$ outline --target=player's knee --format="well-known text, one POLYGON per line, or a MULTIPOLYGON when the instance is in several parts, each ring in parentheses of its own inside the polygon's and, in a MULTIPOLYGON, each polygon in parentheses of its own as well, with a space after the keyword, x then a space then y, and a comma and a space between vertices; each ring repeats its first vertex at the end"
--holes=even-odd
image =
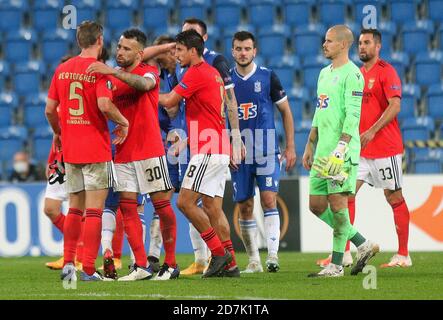
POLYGON ((245 202, 240 205, 240 218, 245 220, 249 220, 253 218, 253 203, 245 202))
POLYGON ((51 206, 47 206, 45 205, 43 210, 45 214, 45 215, 51 219, 56 217, 60 213, 57 207, 51 206))
POLYGON ((315 203, 310 203, 309 206, 310 211, 317 216, 319 216, 325 211, 327 207, 323 205, 315 203))
POLYGON ((385 196, 388 203, 392 206, 401 202, 404 200, 401 190, 401 189, 394 192, 386 193, 385 192, 385 196))
POLYGON ((177 200, 177 207, 186 215, 187 208, 188 210, 189 201, 185 201, 187 200, 182 198, 184 197, 178 197, 177 200))

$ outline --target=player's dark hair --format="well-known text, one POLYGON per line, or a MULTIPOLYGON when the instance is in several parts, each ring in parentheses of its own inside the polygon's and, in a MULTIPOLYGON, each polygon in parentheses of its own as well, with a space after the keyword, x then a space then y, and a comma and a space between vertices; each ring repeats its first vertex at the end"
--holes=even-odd
POLYGON ((253 47, 256 48, 256 40, 253 34, 247 31, 239 31, 234 34, 232 41, 232 49, 234 46, 234 42, 235 40, 239 41, 252 40, 253 42, 253 47))
POLYGON ((109 53, 107 49, 105 48, 107 47, 103 47, 102 50, 102 51, 99 57, 98 56, 98 60, 104 63, 108 60, 109 60, 109 53))
POLYGON ((81 23, 77 28, 76 35, 77 43, 81 49, 85 49, 93 45, 97 42, 98 38, 103 35, 103 26, 97 22, 93 21, 86 20, 81 23))
POLYGON ((134 28, 132 28, 127 30, 122 33, 122 36, 127 39, 135 39, 143 48, 146 46, 147 40, 147 36, 141 30, 134 28))
POLYGON ((207 34, 207 27, 206 23, 199 19, 191 17, 193 18, 184 19, 183 25, 187 23, 190 24, 196 24, 200 26, 203 32, 203 35, 207 34))
POLYGON ((379 31, 376 29, 362 29, 361 32, 361 34, 372 34, 375 41, 376 42, 381 43, 382 37, 380 31, 379 31))
POLYGON ((60 64, 65 62, 72 58, 73 57, 75 56, 68 54, 64 56, 60 59, 60 64))
POLYGON ((175 42, 175 39, 172 37, 168 35, 161 35, 155 39, 153 43, 155 45, 159 45, 171 43, 175 42))
POLYGON ((192 29, 190 30, 184 31, 176 35, 175 41, 183 45, 188 49, 194 48, 198 51, 197 52, 200 57, 203 55, 204 47, 204 41, 201 35, 196 31, 192 29))

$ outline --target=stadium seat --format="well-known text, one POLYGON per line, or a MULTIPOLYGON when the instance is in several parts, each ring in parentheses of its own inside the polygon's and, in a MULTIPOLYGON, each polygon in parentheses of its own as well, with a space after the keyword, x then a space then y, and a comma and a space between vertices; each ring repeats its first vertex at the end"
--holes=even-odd
POLYGON ((315 2, 315 0, 284 0, 283 8, 284 18, 285 23, 292 27, 296 27, 300 26, 307 25, 311 22, 310 19, 311 14, 312 6, 315 2))
POLYGON ((280 57, 284 55, 286 47, 286 42, 290 35, 290 31, 288 26, 279 24, 281 25, 274 25, 263 28, 259 30, 258 35, 258 49, 261 55, 266 58, 276 56, 280 57))
POLYGON ((33 157, 38 161, 46 161, 52 144, 52 140, 53 135, 51 127, 45 124, 36 128, 33 135, 33 157))
POLYGON ((148 29, 153 30, 160 27, 169 25, 169 19, 170 9, 169 5, 165 1, 159 0, 143 0, 143 21, 142 25, 148 29))
POLYGON ((0 127, 4 127, 8 126, 13 125, 14 119, 15 110, 17 109, 18 105, 18 100, 16 95, 12 93, 7 93, 4 92, 0 93, 0 127))
POLYGON ((404 52, 400 51, 396 51, 386 55, 382 53, 382 59, 383 59, 392 65, 396 70, 399 76, 403 83, 405 83, 406 70, 409 66, 410 64, 410 60, 408 54, 404 52))
POLYGON ((443 51, 443 23, 441 23, 439 28, 437 32, 438 41, 437 41, 439 45, 440 50, 443 51))
POLYGON ((30 127, 35 128, 40 126, 47 125, 47 120, 45 114, 45 109, 47 94, 46 92, 41 92, 43 93, 27 95, 24 102, 24 125, 30 128, 30 127))
POLYGON ((344 0, 319 0, 318 3, 319 17, 319 21, 320 21, 327 26, 331 26, 339 24, 343 24, 345 21, 346 8, 346 4, 344 0))
POLYGON ((443 150, 441 149, 422 148, 421 152, 416 152, 415 155, 414 161, 413 161, 416 174, 432 174, 441 173, 443 161, 443 150))
POLYGON ((255 27, 249 24, 242 24, 234 26, 225 28, 223 32, 223 42, 224 54, 227 58, 232 56, 231 50, 232 48, 232 39, 235 33, 239 31, 248 31, 254 34, 255 36, 256 32, 256 31, 255 27))
POLYGON ((294 35, 294 40, 295 54, 302 57, 316 55, 320 52, 322 44, 322 40, 325 33, 325 29, 322 25, 318 24, 310 24, 308 25, 299 27, 295 29, 294 35))
POLYGON ((41 76, 45 71, 44 65, 39 61, 32 61, 20 65, 16 65, 15 72, 13 79, 14 88, 15 92, 19 95, 26 95, 39 92, 41 76))
POLYGON ((429 49, 430 37, 434 31, 434 27, 432 21, 428 20, 420 20, 418 21, 414 21, 408 22, 403 25, 402 32, 402 40, 403 50, 411 54, 416 54, 420 52, 425 52, 429 49))
MULTIPOLYGON (((427 94, 427 115, 434 119, 441 120, 443 120, 443 83, 438 83, 440 84, 435 84, 430 86, 428 91, 427 94)), ((443 136, 440 136, 440 139, 443 140, 443 136)))
POLYGON ((381 7, 383 1, 373 0, 354 0, 353 3, 353 10, 355 22, 360 26, 362 26, 363 19, 365 18, 367 13, 363 13, 363 8, 364 10, 365 6, 370 5, 375 6, 375 7, 377 11, 377 26, 381 19, 382 8, 381 7))
MULTIPOLYGON (((104 19, 106 27, 112 30, 121 29, 126 27, 127 28, 133 25, 133 19, 134 11, 133 6, 136 0, 116 0, 118 1, 106 2, 107 6, 105 15, 105 19, 104 19)), ((151 16, 149 14, 149 19, 151 16)), ((162 23, 164 24, 164 19, 162 23)))
POLYGON ((431 132, 435 131, 435 124, 433 119, 425 116, 426 117, 409 118, 405 119, 402 124, 401 129, 402 127, 403 139, 404 141, 413 140, 429 140, 431 136, 431 132))
POLYGON ((99 10, 100 8, 101 10, 101 2, 98 0, 73 0, 69 1, 71 5, 75 6, 77 14, 77 20, 78 24, 82 22, 82 21, 89 20, 93 21, 97 20, 97 14, 99 10))
POLYGON ((381 54, 390 54, 393 49, 394 35, 398 34, 397 33, 397 26, 394 22, 390 21, 381 21, 378 25, 378 30, 381 32, 382 36, 382 43, 381 54))
POLYGON ((0 60, 0 90, 2 90, 5 86, 6 79, 9 75, 10 74, 10 70, 9 63, 3 60, 0 60))
POLYGON ((24 127, 16 126, 8 126, 10 127, 0 128, 0 161, 11 161, 15 153, 23 149, 25 140, 27 137, 27 132, 24 127))
POLYGON ((288 100, 291 110, 294 121, 294 123, 301 121, 303 119, 303 115, 305 112, 306 105, 309 99, 309 94, 307 89, 302 87, 294 87, 290 90, 286 90, 288 98, 288 100))
POLYGON ((5 50, 5 56, 6 60, 12 63, 22 62, 31 60, 32 47, 36 40, 36 35, 34 31, 30 30, 21 29, 17 31, 12 31, 8 32, 6 39, 5 50))
POLYGON ((215 0, 215 16, 214 23, 220 27, 223 28, 238 25, 240 24, 242 16, 242 9, 244 6, 244 0, 215 0))
POLYGON ((207 12, 208 9, 207 2, 203 0, 180 0, 179 3, 179 24, 182 24, 184 20, 191 17, 199 19, 205 21, 207 20, 208 13, 207 12))
POLYGON ((275 72, 279 78, 284 89, 288 93, 292 88, 294 80, 296 70, 300 69, 300 61, 297 56, 291 55, 287 55, 285 56, 275 56, 268 61, 269 68, 275 72))
POLYGON ((428 7, 427 5, 428 13, 428 17, 435 22, 439 22, 442 23, 443 21, 443 14, 442 16, 443 8, 443 1, 439 0, 428 0, 428 7))
POLYGON ((60 15, 61 11, 60 10, 60 2, 49 0, 44 1, 40 1, 34 4, 32 15, 33 24, 32 25, 35 30, 39 32, 46 30, 53 30, 57 28, 60 15))
POLYGON ((401 24, 407 22, 416 20, 416 14, 417 2, 414 0, 391 0, 387 3, 389 3, 390 20, 401 24))
POLYGON ((259 28, 273 25, 276 19, 276 6, 275 1, 271 0, 249 0, 248 3, 248 11, 247 9, 249 23, 259 28))
POLYGON ((218 39, 221 39, 221 32, 218 26, 214 25, 207 25, 207 30, 208 38, 205 43, 205 47, 211 50, 215 50, 216 46, 217 48, 217 43, 218 39))
POLYGON ((415 82, 419 85, 424 86, 428 86, 437 83, 441 82, 441 69, 443 58, 442 52, 438 51, 432 51, 430 52, 423 52, 418 54, 416 58, 415 65, 415 82))
POLYGON ((156 27, 153 31, 153 35, 155 38, 161 35, 169 35, 173 37, 181 31, 181 30, 182 29, 177 26, 171 26, 167 27, 164 26, 157 28, 156 27))
POLYGON ((295 122, 294 123, 295 136, 294 136, 296 148, 296 153, 297 157, 301 159, 304 152, 304 151, 308 138, 312 124, 312 120, 305 120, 301 121, 295 122))
POLYGON ((402 86, 402 91, 401 106, 400 111, 397 116, 400 121, 407 118, 411 118, 415 117, 418 113, 417 111, 418 101, 420 97, 420 89, 418 85, 408 84, 402 86))
POLYGON ((322 68, 328 65, 329 62, 321 55, 313 57, 306 57, 302 64, 303 68, 302 67, 303 73, 303 85, 309 89, 312 90, 316 88, 319 74, 322 68))
POLYGON ((23 5, 22 1, 9 2, 5 2, 1 1, 0 4, 0 33, 5 32, 14 31, 21 28, 23 18, 24 10, 22 6, 23 5))
POLYGON ((62 29, 57 29, 56 32, 47 33, 43 36, 43 40, 41 46, 41 51, 43 60, 47 63, 52 64, 58 64, 61 58, 69 53, 68 31, 62 29))

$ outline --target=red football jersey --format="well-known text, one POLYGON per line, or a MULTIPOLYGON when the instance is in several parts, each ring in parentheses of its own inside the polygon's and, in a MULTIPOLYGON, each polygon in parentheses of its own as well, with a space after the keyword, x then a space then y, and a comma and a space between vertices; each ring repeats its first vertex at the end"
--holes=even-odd
POLYGON ((90 64, 97 61, 95 58, 85 58, 77 56, 62 64, 57 68, 51 82, 48 94, 48 97, 59 102, 59 112, 63 153, 64 161, 68 163, 94 163, 110 161, 112 159, 110 141, 110 136, 106 119, 102 112, 99 110, 97 100, 100 97, 106 97, 112 99, 112 85, 108 77, 98 74, 87 74, 86 70, 90 64))
POLYGON ((155 87, 147 92, 138 91, 122 81, 118 79, 112 80, 115 87, 113 100, 120 111, 129 121, 129 128, 128 135, 123 144, 116 146, 116 152, 114 158, 115 163, 124 163, 152 158, 159 157, 165 155, 165 151, 162 139, 158 118, 159 75, 156 67, 141 63, 130 73, 145 77, 151 77, 156 83, 155 87))
MULTIPOLYGON (((361 67, 361 71, 364 77, 365 81, 364 93, 362 101, 360 127, 360 134, 366 131, 378 120, 389 105, 388 99, 395 97, 401 98, 401 82, 395 69, 388 63, 382 60, 378 60, 374 66, 368 71, 361 67)), ((396 117, 383 128, 377 132, 373 140, 368 143, 361 151, 361 156, 367 158, 375 159, 376 158, 384 158, 403 153, 403 146, 401 132, 398 123, 397 117, 396 117)))
POLYGON ((225 129, 224 108, 224 83, 218 71, 206 62, 202 62, 198 64, 190 67, 185 74, 181 82, 174 89, 179 95, 185 98, 186 105, 185 109, 191 155, 200 154, 230 154, 230 143, 225 129))

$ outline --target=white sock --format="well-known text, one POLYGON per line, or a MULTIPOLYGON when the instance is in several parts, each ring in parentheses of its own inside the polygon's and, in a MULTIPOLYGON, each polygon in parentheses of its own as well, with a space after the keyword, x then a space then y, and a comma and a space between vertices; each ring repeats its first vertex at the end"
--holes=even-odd
POLYGON ((271 209, 264 212, 264 226, 265 236, 267 241, 268 253, 269 256, 274 256, 278 254, 279 245, 280 231, 280 220, 279 213, 277 209, 271 209))
POLYGON ((206 243, 204 241, 201 237, 200 233, 199 232, 192 224, 193 223, 189 223, 189 232, 193 249, 194 249, 195 261, 197 263, 203 264, 204 265, 206 264, 209 257, 207 252, 208 252, 206 243))
POLYGON ((101 244, 102 246, 102 254, 104 254, 107 249, 111 250, 112 253, 112 241, 114 234, 116 226, 116 221, 115 217, 116 213, 115 211, 109 208, 106 208, 103 210, 102 219, 101 244))
POLYGON ((260 262, 260 258, 259 253, 257 242, 257 224, 255 220, 256 219, 248 220, 239 219, 239 224, 243 243, 245 247, 250 262, 255 261, 260 262))
POLYGON ((162 236, 160 228, 160 222, 159 217, 158 215, 154 213, 150 226, 150 242, 148 256, 152 256, 157 258, 159 259, 161 254, 162 244, 162 236))

